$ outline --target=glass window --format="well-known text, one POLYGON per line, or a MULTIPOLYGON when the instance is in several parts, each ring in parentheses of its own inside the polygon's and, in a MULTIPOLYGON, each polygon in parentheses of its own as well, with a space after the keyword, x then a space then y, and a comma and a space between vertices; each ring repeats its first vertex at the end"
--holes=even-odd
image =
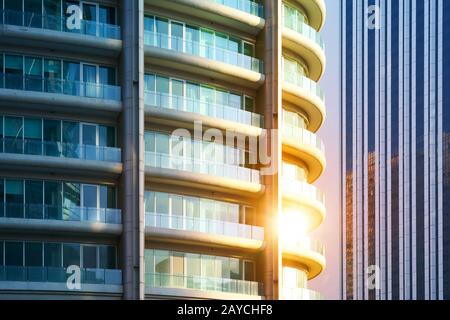
POLYGON ((59 182, 44 181, 44 192, 45 214, 45 219, 54 219, 58 220, 62 219, 62 184, 59 182))
POLYGON ((19 89, 19 90, 23 89, 23 57, 14 55, 5 55, 5 87, 9 89, 19 89))
POLYGON ((145 258, 144 256, 145 262, 145 273, 148 274, 148 273, 152 274, 155 272, 154 267, 154 250, 148 249, 146 249, 145 252, 145 258))
POLYGON ((6 217, 17 218, 24 218, 23 202, 24 204, 24 190, 23 181, 19 180, 5 180, 5 192, 6 212, 6 217))
POLYGON ((26 218, 31 219, 43 219, 43 181, 37 181, 25 180, 25 201, 26 205, 25 210, 26 218))
POLYGON ((215 59, 219 61, 226 62, 226 64, 229 60, 228 47, 228 36, 224 34, 218 33, 216 31, 215 36, 215 40, 216 52, 215 59))
POLYGON ((23 153, 23 118, 19 117, 4 117, 5 153, 23 153))
POLYGON ((3 241, 0 241, 0 266, 3 266, 4 264, 4 245, 3 241))
POLYGON ((64 84, 63 89, 65 94, 74 95, 80 95, 81 88, 80 81, 80 69, 81 67, 79 62, 64 61, 63 68, 63 74, 64 84))
POLYGON ((145 91, 150 92, 155 92, 155 85, 156 81, 155 80, 156 76, 152 74, 145 74, 144 79, 145 77, 145 82, 144 80, 145 86, 145 91))
POLYGON ((151 45, 152 46, 156 46, 157 44, 156 39, 159 37, 156 35, 155 26, 155 20, 153 16, 145 16, 144 19, 144 27, 145 33, 144 31, 145 44, 151 45))
POLYGON ((199 28, 187 25, 185 29, 185 37, 186 41, 185 46, 185 52, 194 55, 199 55, 199 41, 200 37, 199 28))
POLYGON ((96 269, 97 267, 97 247, 95 246, 82 246, 83 256, 83 268, 92 269, 96 269))
POLYGON ((255 277, 254 270, 254 263, 251 261, 244 261, 244 269, 245 273, 244 276, 244 280, 250 281, 254 281, 255 277))
POLYGON ((70 158, 77 158, 80 156, 81 152, 79 144, 80 144, 80 123, 76 122, 64 121, 62 123, 62 142, 64 143, 63 147, 64 152, 64 156, 70 158))
POLYGON ((240 262, 239 259, 234 258, 230 258, 230 277, 231 279, 240 280, 242 279, 241 274, 240 266, 240 262))
POLYGON ((25 90, 34 91, 43 91, 42 71, 43 73, 42 62, 42 58, 36 57, 25 57, 25 90))
POLYGON ((164 134, 156 134, 156 152, 158 153, 165 154, 169 154, 169 136, 164 134))
POLYGON ((44 28, 52 30, 61 30, 61 25, 62 21, 61 16, 61 1, 59 0, 44 0, 44 28))
POLYGON ((23 266, 24 264, 24 258, 23 256, 24 254, 23 249, 24 251, 24 246, 23 242, 14 242, 6 241, 5 244, 5 265, 8 266, 23 266))
POLYGON ((100 208, 112 208, 110 209, 116 208, 116 191, 114 187, 110 186, 100 186, 100 208))
POLYGON ((70 209, 79 208, 81 204, 80 193, 80 184, 76 183, 63 182, 63 207, 65 208, 65 212, 67 212, 68 213, 70 209))
POLYGON ((84 29, 85 34, 89 35, 93 35, 96 36, 97 34, 97 8, 95 4, 91 4, 83 3, 82 8, 83 13, 81 14, 83 15, 84 29))
POLYGON ((155 213, 155 193, 151 191, 147 191, 146 193, 145 191, 145 212, 148 213, 155 213))
POLYGON ((161 18, 157 17, 156 20, 157 46, 163 48, 169 48, 168 43, 168 37, 169 33, 168 28, 168 20, 166 19, 161 18))
POLYGON ((152 132, 145 132, 145 151, 148 152, 154 152, 156 151, 155 140, 155 134, 152 132))
MULTIPOLYGON (((4 88, 5 83, 4 82, 4 56, 1 52, 0 54, 0 84, 0 88, 4 88)), ((2 18, 2 16, 0 13, 0 23, 2 18)))
POLYGON ((43 128, 44 136, 44 155, 51 156, 60 156, 61 152, 60 146, 61 138, 61 121, 53 120, 44 120, 43 128))
POLYGON ((171 22, 171 49, 174 50, 182 52, 184 51, 183 38, 183 31, 184 27, 183 23, 171 22))
POLYGON ((116 139, 115 132, 115 128, 107 126, 98 126, 99 136, 99 141, 98 145, 101 146, 110 147, 114 147, 116 146, 115 137, 116 139))
POLYGON ((254 106, 254 99, 250 97, 246 96, 244 100, 245 100, 245 110, 249 112, 253 112, 255 111, 254 106))
POLYGON ((214 32, 206 29, 200 29, 200 56, 210 59, 214 59, 214 32))
POLYGON ((63 244, 63 267, 66 268, 73 265, 82 267, 81 266, 80 253, 80 245, 78 244, 63 244))
POLYGON ((42 119, 36 119, 24 118, 24 149, 26 154, 41 155, 42 153, 42 119))
POLYGON ((158 193, 160 192, 156 193, 156 213, 161 214, 169 214, 169 195, 165 193, 158 193))
POLYGON ((25 243, 25 266, 38 267, 42 267, 43 265, 43 247, 42 243, 28 242, 29 243, 25 243))
POLYGON ((183 276, 184 274, 184 254, 180 253, 174 253, 172 259, 172 274, 174 275, 183 276))
POLYGON ((215 258, 211 256, 202 256, 201 259, 201 265, 202 277, 209 278, 218 278, 218 277, 216 273, 215 262, 215 258))
POLYGON ((113 86, 116 85, 116 72, 114 68, 106 67, 101 66, 100 68, 99 66, 99 82, 100 84, 109 85, 113 86))
POLYGON ((170 274, 170 260, 169 251, 155 250, 155 273, 170 274))
POLYGON ((201 259, 199 254, 186 254, 186 273, 188 277, 197 277, 201 276, 201 259))
POLYGON ((116 23, 116 13, 115 8, 106 6, 99 6, 99 22, 102 23, 111 25, 115 25, 116 23))
POLYGON ((61 60, 51 59, 44 59, 44 64, 45 92, 58 93, 62 91, 61 80, 61 60))
POLYGON ((25 11, 24 18, 24 25, 29 27, 40 28, 42 27, 42 0, 24 0, 24 13, 25 11))
POLYGON ((58 243, 45 243, 44 246, 44 266, 48 267, 59 268, 62 266, 62 245, 58 243))
POLYGON ((7 24, 14 25, 21 25, 23 24, 22 15, 22 1, 14 0, 4 0, 4 7, 5 11, 10 12, 9 14, 5 15, 5 21, 7 24))
POLYGON ((99 248, 99 252, 100 256, 99 257, 100 263, 99 267, 102 269, 116 269, 116 248, 112 246, 100 246, 99 248))

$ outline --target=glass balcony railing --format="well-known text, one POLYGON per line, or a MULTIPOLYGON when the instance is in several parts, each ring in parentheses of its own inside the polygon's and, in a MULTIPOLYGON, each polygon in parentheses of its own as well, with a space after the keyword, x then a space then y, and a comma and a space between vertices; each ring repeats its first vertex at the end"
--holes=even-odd
POLYGON ((321 293, 307 289, 301 288, 282 288, 282 296, 283 300, 311 300, 309 301, 316 300, 324 300, 324 296, 321 293))
POLYGON ((323 50, 325 50, 325 46, 324 41, 319 33, 313 28, 304 22, 300 21, 297 17, 292 17, 288 15, 284 15, 283 18, 284 27, 296 32, 314 42, 320 46, 323 50))
POLYGON ((157 273, 145 273, 145 279, 146 287, 155 288, 167 288, 188 289, 192 289, 204 291, 213 291, 230 293, 257 296, 262 296, 262 284, 257 282, 250 281, 219 278, 212 278, 197 276, 174 275, 157 273))
MULTIPOLYGON (((67 283, 68 278, 72 273, 68 274, 66 268, 58 267, 41 267, 19 266, 0 266, 0 281, 25 282, 59 283, 67 283)), ((81 284, 112 285, 122 285, 122 271, 113 269, 95 269, 81 268, 81 284)))
POLYGON ((298 141, 303 144, 309 145, 318 149, 324 153, 325 151, 325 147, 323 141, 315 134, 305 129, 290 124, 284 123, 283 128, 283 133, 286 137, 294 139, 298 141))
POLYGON ((294 192, 300 196, 318 201, 324 205, 325 205, 325 196, 323 192, 314 186, 305 182, 290 178, 286 177, 282 177, 282 186, 284 190, 288 190, 294 192))
MULTIPOLYGON (((321 242, 317 240, 313 240, 308 237, 301 237, 303 238, 294 241, 290 240, 286 240, 285 243, 291 245, 289 246, 303 250, 305 250, 315 252, 323 256, 325 256, 325 247, 321 242)), ((283 236, 280 237, 283 238, 283 236)))
POLYGON ((64 32, 75 33, 97 37, 120 40, 121 36, 121 30, 120 26, 97 22, 95 21, 81 20, 80 29, 69 29, 67 26, 67 17, 59 17, 51 15, 42 15, 31 12, 27 12, 8 10, 0 10, 1 17, 0 18, 0 24, 15 25, 25 27, 44 29, 64 32))
POLYGON ((205 160, 185 157, 178 157, 171 155, 152 152, 146 152, 145 157, 145 162, 146 166, 158 168, 179 170, 186 171, 220 177, 253 183, 260 183, 260 175, 259 171, 236 165, 232 165, 205 160))
POLYGON ((6 74, 0 73, 0 88, 7 89, 40 92, 69 95, 80 97, 94 98, 98 99, 120 101, 121 99, 121 88, 117 86, 108 85, 96 83, 84 82, 61 79, 45 78, 39 76, 16 74, 6 74))
POLYGON ((261 115, 236 108, 230 106, 217 104, 204 101, 200 99, 193 99, 181 96, 176 96, 163 93, 147 91, 145 93, 145 105, 158 108, 163 108, 193 113, 220 119, 236 122, 261 128, 263 125, 263 118, 261 115))
POLYGON ((101 208, 79 207, 68 207, 39 204, 7 203, 4 202, 0 204, 0 217, 19 219, 48 220, 65 221, 90 222, 96 222, 110 224, 121 224, 121 209, 101 208))
POLYGON ((170 36, 166 34, 157 33, 152 31, 145 31, 144 38, 145 45, 167 49, 205 58, 208 59, 221 62, 243 68, 260 73, 264 73, 263 61, 250 56, 213 45, 194 41, 186 40, 182 38, 170 36))
POLYGON ((121 162, 121 149, 117 148, 91 145, 83 145, 59 142, 41 141, 42 140, 24 139, 4 138, 0 140, 0 153, 6 153, 32 155, 65 158, 107 162, 121 162))
POLYGON ((145 225, 149 227, 183 230, 212 234, 216 234, 225 236, 236 237, 254 240, 263 241, 264 239, 264 228, 260 227, 230 222, 214 220, 203 219, 188 217, 154 213, 146 213, 145 218, 145 225))
POLYGON ((306 77, 300 73, 284 70, 284 81, 299 87, 305 90, 310 93, 310 94, 319 98, 324 102, 325 102, 325 96, 323 91, 319 85, 315 82, 306 77))
POLYGON ((254 1, 248 0, 209 0, 207 1, 213 2, 227 6, 247 13, 257 16, 261 18, 264 18, 264 6, 254 1))

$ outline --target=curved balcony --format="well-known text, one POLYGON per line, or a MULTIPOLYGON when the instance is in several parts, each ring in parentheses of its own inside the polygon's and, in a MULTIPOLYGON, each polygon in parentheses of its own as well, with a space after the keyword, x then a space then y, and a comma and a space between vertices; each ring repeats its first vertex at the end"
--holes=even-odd
POLYGON ((212 278, 197 276, 190 276, 155 273, 145 273, 145 292, 147 296, 163 296, 180 298, 180 297, 204 299, 232 299, 239 300, 243 299, 256 300, 260 300, 263 292, 261 283, 250 281, 221 278, 212 278))
POLYGON ((152 152, 146 152, 145 156, 146 174, 146 179, 152 182, 156 182, 169 183, 186 187, 194 187, 211 191, 211 190, 231 193, 239 195, 256 196, 260 195, 264 190, 264 186, 261 184, 259 171, 240 166, 186 157, 177 157, 170 155, 152 152))
POLYGON ((43 78, 38 76, 11 74, 6 74, 0 73, 0 106, 38 110, 49 112, 60 112, 65 113, 107 116, 112 117, 120 113, 122 109, 121 98, 121 87, 115 86, 61 79, 43 78))
POLYGON ((310 301, 315 300, 324 300, 324 296, 321 293, 307 289, 301 288, 283 288, 281 289, 282 295, 282 300, 306 300, 310 301))
POLYGON ((100 234, 117 236, 121 234, 121 209, 76 207, 67 207, 38 204, 8 203, 0 203, 0 229, 5 232, 14 232, 41 233, 48 234, 48 233, 64 235, 73 234, 100 234))
POLYGON ((309 121, 308 124, 309 125, 308 130, 312 132, 316 132, 324 122, 326 117, 325 98, 324 93, 317 83, 298 73, 292 72, 285 72, 284 79, 282 87, 283 91, 283 100, 288 101, 304 113, 305 113, 309 121))
POLYGON ((233 248, 237 248, 245 250, 262 250, 264 241, 264 228, 260 227, 224 221, 188 217, 154 213, 146 213, 145 217, 146 237, 160 240, 176 242, 185 242, 187 238, 190 242, 195 242, 208 247, 233 248))
POLYGON ((192 129, 195 121, 202 121, 202 125, 212 128, 217 128, 225 131, 230 130, 253 136, 258 136, 262 133, 263 119, 261 115, 232 107, 227 105, 222 105, 206 102, 199 99, 192 99, 185 97, 147 91, 145 97, 146 115, 149 121, 157 121, 157 123, 176 124, 182 123, 192 125, 192 129))
POLYGON ((296 0, 306 12, 309 22, 312 27, 318 31, 322 28, 325 22, 326 16, 326 6, 324 0, 296 0))
POLYGON ((148 4, 185 14, 209 21, 213 21, 218 24, 245 32, 256 36, 263 28, 265 24, 264 15, 264 7, 256 2, 249 0, 174 0, 170 1, 162 0, 145 0, 148 4))
POLYGON ((326 265, 325 254, 325 249, 323 245, 318 241, 312 240, 308 238, 305 238, 297 242, 293 243, 289 241, 285 241, 281 240, 282 242, 283 259, 288 260, 298 265, 299 268, 303 268, 308 274, 308 279, 310 280, 316 277, 324 270, 326 265))
POLYGON ((29 46, 41 48, 44 42, 46 48, 65 51, 69 47, 71 52, 102 55, 117 57, 120 53, 122 45, 121 39, 121 30, 119 26, 85 20, 81 20, 80 29, 69 30, 66 24, 67 18, 48 15, 41 15, 31 12, 24 12, 8 10, 0 10, 0 43, 16 45, 22 45, 25 43, 29 46))
POLYGON ((98 146, 84 145, 28 139, 21 139, 5 138, 0 140, 0 163, 5 170, 16 170, 22 172, 27 171, 66 174, 71 174, 79 176, 87 175, 89 176, 115 177, 122 173, 121 154, 121 150, 117 148, 98 146))
POLYGON ((144 37, 146 62, 164 67, 173 68, 191 73, 196 73, 253 88, 257 88, 262 85, 265 79, 263 67, 263 61, 257 59, 246 55, 212 45, 208 45, 195 41, 188 41, 183 39, 149 31, 145 31, 144 37))
POLYGON ((325 148, 322 140, 316 135, 302 128, 291 125, 285 123, 283 126, 283 135, 282 137, 283 151, 296 157, 306 164, 308 172, 308 182, 312 183, 320 177, 326 167, 325 148))
POLYGON ((322 38, 318 32, 307 24, 297 20, 293 21, 289 21, 288 17, 283 17, 284 25, 282 32, 282 38, 283 46, 299 55, 306 63, 309 73, 310 78, 315 81, 319 81, 323 74, 325 69, 326 62, 324 42, 322 38))
MULTIPOLYGON (((0 297, 2 294, 15 293, 20 295, 22 290, 30 298, 35 292, 38 297, 42 297, 42 293, 75 293, 67 287, 67 282, 69 277, 73 272, 68 273, 66 268, 54 267, 9 266, 0 266, 0 297)), ((81 290, 76 290, 75 294, 79 294, 83 297, 91 294, 93 298, 104 295, 119 298, 123 290, 122 285, 122 271, 113 269, 94 269, 80 268, 81 290)))
POLYGON ((299 214, 305 214, 308 218, 307 220, 309 224, 307 229, 312 230, 319 226, 325 218, 326 214, 325 201, 324 193, 314 186, 307 183, 287 178, 282 178, 282 194, 283 200, 296 205, 295 208, 301 211, 299 214))

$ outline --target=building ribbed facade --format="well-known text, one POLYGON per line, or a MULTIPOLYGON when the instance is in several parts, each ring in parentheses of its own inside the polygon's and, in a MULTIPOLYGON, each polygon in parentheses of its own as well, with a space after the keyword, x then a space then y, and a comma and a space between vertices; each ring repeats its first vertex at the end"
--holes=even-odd
POLYGON ((450 100, 447 91, 450 69, 446 58, 450 42, 445 31, 450 14, 450 3, 443 1, 403 0, 399 1, 381 0, 345 1, 341 2, 341 44, 342 180, 342 276, 342 295, 346 299, 448 299, 450 291, 448 232, 449 219, 448 146, 448 121, 450 100), (368 7, 376 5, 380 10, 379 29, 367 28, 368 7), (373 278, 368 279, 367 269, 375 265, 379 271, 379 288, 368 287, 367 283, 375 283, 373 278))
POLYGON ((308 289, 307 282, 320 274, 326 265, 323 245, 307 236, 325 219, 324 195, 312 185, 325 169, 324 144, 315 134, 325 120, 325 98, 318 84, 325 68, 324 44, 319 34, 325 19, 324 0, 269 1, 231 0, 102 0, 90 2, 55 0, 3 0, 0 11, 0 298, 187 299, 321 299, 321 294, 308 289), (255 161, 267 135, 270 163, 255 161), (234 134, 230 144, 216 136, 234 134), (273 173, 265 174, 270 164, 276 169, 273 173), (79 270, 79 279, 69 278, 79 270), (78 288, 68 284, 81 283, 78 288))

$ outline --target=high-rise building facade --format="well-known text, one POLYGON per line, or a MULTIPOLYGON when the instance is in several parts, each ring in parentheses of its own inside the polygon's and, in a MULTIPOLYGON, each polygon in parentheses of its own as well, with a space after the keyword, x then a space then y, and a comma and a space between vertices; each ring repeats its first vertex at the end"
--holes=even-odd
POLYGON ((307 281, 319 275, 325 266, 324 248, 321 244, 308 238, 308 233, 318 227, 325 216, 324 195, 311 184, 319 178, 325 167, 324 144, 315 134, 325 119, 324 95, 317 83, 325 70, 324 44, 319 34, 325 19, 324 0, 253 1, 249 0, 103 0, 89 1, 41 0, 2 0, 0 11, 0 298, 45 298, 144 299, 177 298, 215 299, 320 299, 321 294, 308 289, 307 281), (263 148, 269 161, 261 162, 263 148))
POLYGON ((448 56, 450 47, 449 35, 445 32, 450 16, 450 2, 440 0, 367 0, 363 1, 341 0, 341 81, 342 163, 341 174, 342 259, 342 294, 344 299, 450 299, 450 222, 449 144, 450 95, 446 89, 450 84, 450 69, 448 56))

